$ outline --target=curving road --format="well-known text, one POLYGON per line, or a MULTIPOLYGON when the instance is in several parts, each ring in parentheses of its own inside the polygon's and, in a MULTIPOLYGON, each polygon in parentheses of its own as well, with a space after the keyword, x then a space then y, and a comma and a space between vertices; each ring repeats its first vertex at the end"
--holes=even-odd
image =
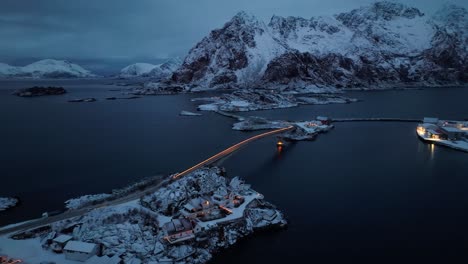
POLYGON ((149 193, 154 192, 164 185, 170 182, 178 179, 204 166, 208 166, 238 150, 240 148, 254 141, 271 135, 278 134, 288 131, 294 128, 294 126, 290 126, 283 128, 274 130, 251 137, 230 147, 207 159, 193 166, 182 172, 176 174, 169 178, 164 179, 156 185, 141 191, 130 194, 127 196, 111 201, 103 202, 103 203, 75 210, 69 210, 59 215, 27 221, 13 226, 0 229, 0 235, 10 234, 11 233, 33 229, 70 218, 80 216, 94 209, 104 207, 118 205, 138 199, 149 193))
POLYGON ((268 136, 285 132, 294 128, 294 126, 289 126, 284 128, 278 129, 260 134, 247 139, 234 145, 203 161, 182 172, 172 176, 173 179, 177 179, 194 171, 204 166, 210 165, 224 157, 230 154, 251 142, 268 136))

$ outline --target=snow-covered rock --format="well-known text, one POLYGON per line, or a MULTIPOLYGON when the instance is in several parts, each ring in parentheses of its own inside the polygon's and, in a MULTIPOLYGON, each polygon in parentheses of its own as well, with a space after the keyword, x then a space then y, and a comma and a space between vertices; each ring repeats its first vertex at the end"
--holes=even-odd
POLYGON ((232 127, 233 130, 247 131, 258 130, 262 130, 277 129, 286 127, 290 125, 291 124, 285 121, 271 121, 265 118, 261 117, 251 116, 242 121, 234 123, 232 127))
POLYGON ((433 16, 427 16, 416 8, 393 2, 384 1, 333 16, 310 18, 273 16, 268 24, 244 12, 240 12, 221 28, 214 30, 191 49, 180 68, 172 75, 172 81, 192 90, 203 90, 221 88, 265 87, 292 90, 329 87, 361 87, 370 88, 403 85, 453 85, 468 83, 467 53, 468 33, 468 13, 466 9, 451 5, 446 6, 433 16))
POLYGON ((89 71, 78 65, 68 61, 62 60, 45 59, 30 64, 23 67, 19 67, 11 66, 0 62, 0 77, 22 77, 45 78, 78 78, 97 77, 89 71))
POLYGON ((93 202, 103 201, 103 200, 112 196, 111 194, 97 194, 93 195, 86 195, 76 198, 70 199, 65 202, 65 207, 68 209, 78 209, 88 205, 93 202))
POLYGON ((6 198, 0 197, 0 211, 3 211, 9 208, 16 206, 17 202, 18 204, 18 199, 14 198, 6 198))
POLYGON ((196 113, 188 111, 183 110, 183 111, 180 112, 180 115, 183 116, 200 116, 203 114, 197 113, 196 113))
POLYGON ((273 90, 251 89, 243 89, 231 93, 204 99, 205 103, 198 106, 198 109, 204 111, 217 111, 238 112, 262 110, 285 108, 295 107, 302 104, 321 104, 344 103, 356 102, 358 100, 333 94, 301 94, 299 97, 294 94, 278 93, 273 90))

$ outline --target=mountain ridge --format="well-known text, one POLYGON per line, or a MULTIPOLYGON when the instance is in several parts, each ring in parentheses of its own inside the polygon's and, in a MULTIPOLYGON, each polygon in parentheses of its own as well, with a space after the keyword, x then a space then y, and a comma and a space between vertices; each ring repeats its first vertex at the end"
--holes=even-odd
POLYGON ((4 63, 0 63, 0 77, 7 78, 78 78, 97 77, 90 71, 85 69, 77 64, 72 63, 66 60, 43 59, 21 67, 19 66, 12 66, 4 63))
POLYGON ((468 36, 468 17, 466 9, 452 5, 445 6, 432 16, 428 16, 416 8, 397 3, 383 1, 332 16, 323 16, 309 18, 273 16, 268 24, 243 11, 237 14, 221 28, 213 30, 190 50, 182 65, 171 77, 171 83, 181 85, 190 90, 205 90, 225 88, 235 89, 245 87, 291 90, 304 90, 324 87, 347 88, 401 85, 453 85, 466 84, 468 80, 467 56, 468 36))

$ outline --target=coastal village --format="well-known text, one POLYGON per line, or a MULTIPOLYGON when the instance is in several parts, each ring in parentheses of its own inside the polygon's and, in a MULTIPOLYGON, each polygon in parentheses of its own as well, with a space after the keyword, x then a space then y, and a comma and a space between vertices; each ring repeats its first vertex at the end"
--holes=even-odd
MULTIPOLYGON (((1 249, 0 254, 7 252, 13 257, 21 256, 26 263, 59 263, 63 264, 80 263, 98 264, 103 263, 111 264, 126 263, 205 263, 212 258, 212 254, 230 246, 240 239, 260 229, 271 228, 283 228, 287 223, 282 213, 273 205, 265 201, 263 195, 255 191, 239 177, 226 178, 224 169, 217 167, 207 167, 198 170, 151 193, 137 200, 115 206, 111 206, 95 209, 81 216, 53 223, 30 231, 13 234, 10 238, 6 236, 0 238, 1 249), (51 262, 41 262, 47 260, 51 262)), ((9 259, 8 255, 3 258, 9 259)))
POLYGON ((462 151, 468 152, 468 121, 460 121, 440 120, 437 118, 429 117, 424 118, 422 123, 418 125, 416 130, 419 137, 423 140, 429 143, 434 144, 440 145, 462 151))

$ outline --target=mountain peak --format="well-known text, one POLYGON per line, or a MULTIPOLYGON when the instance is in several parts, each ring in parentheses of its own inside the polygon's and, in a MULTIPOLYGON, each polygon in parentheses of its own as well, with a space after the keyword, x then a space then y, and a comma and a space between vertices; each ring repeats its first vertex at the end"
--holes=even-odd
POLYGON ((412 7, 407 6, 403 4, 386 1, 378 2, 372 4, 369 8, 369 10, 377 15, 377 18, 381 18, 386 20, 390 20, 396 17, 414 18, 420 16, 424 15, 419 9, 412 7))
POLYGON ((346 13, 341 13, 335 17, 342 22, 347 26, 356 27, 364 23, 368 23, 374 21, 390 21, 399 18, 413 19, 415 18, 425 16, 419 9, 405 5, 400 3, 396 3, 387 1, 382 1, 380 2, 376 2, 370 5, 359 8, 346 13))
POLYGON ((336 16, 314 17, 310 18, 273 16, 267 25, 246 12, 239 12, 221 28, 214 30, 190 51, 183 64, 172 76, 172 81, 195 89, 238 88, 249 86, 278 87, 288 89, 297 89, 301 87, 337 85, 335 87, 366 87, 375 83, 391 84, 400 82, 417 83, 451 83, 466 82, 466 44, 466 10, 449 6, 441 13, 444 20, 433 23, 419 9, 390 1, 380 1, 336 16))
POLYGON ((69 78, 92 77, 96 76, 89 71, 76 64, 70 62, 65 60, 43 59, 32 63, 23 67, 15 67, 11 66, 7 67, 4 63, 0 68, 0 75, 10 77, 24 77, 47 78, 69 78))
POLYGON ((252 14, 245 11, 240 11, 230 20, 233 21, 237 21, 240 23, 245 24, 249 24, 258 22, 258 19, 252 14))

